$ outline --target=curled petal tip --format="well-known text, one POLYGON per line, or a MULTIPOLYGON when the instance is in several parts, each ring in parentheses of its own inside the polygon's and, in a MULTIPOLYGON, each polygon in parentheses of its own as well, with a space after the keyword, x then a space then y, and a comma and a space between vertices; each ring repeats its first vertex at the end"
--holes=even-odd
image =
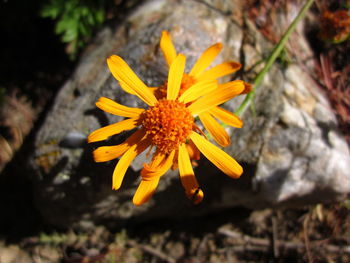
POLYGON ((198 187, 199 188, 193 189, 187 193, 188 198, 192 201, 192 203, 196 205, 202 202, 203 198, 204 198, 204 194, 202 190, 198 187))

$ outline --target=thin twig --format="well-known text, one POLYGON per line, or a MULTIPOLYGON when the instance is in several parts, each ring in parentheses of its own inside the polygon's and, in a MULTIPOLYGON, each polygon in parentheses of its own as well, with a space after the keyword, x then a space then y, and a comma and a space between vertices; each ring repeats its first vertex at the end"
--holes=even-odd
POLYGON ((237 241, 242 242, 245 244, 249 244, 255 246, 270 246, 271 244, 271 242, 267 239, 258 238, 252 237, 236 232, 225 229, 219 229, 218 233, 236 240, 237 241))
MULTIPOLYGON (((233 243, 234 241, 238 245, 234 247, 240 250, 242 246, 244 247, 248 247, 252 250, 262 251, 261 247, 264 247, 266 252, 272 245, 270 239, 259 238, 253 237, 236 232, 226 229, 218 229, 218 233, 232 239, 233 243)), ((335 253, 341 253, 350 254, 350 246, 324 245, 320 246, 318 241, 314 243, 319 248, 321 247, 324 252, 335 253)), ((283 249, 288 250, 300 250, 298 249, 306 250, 305 244, 298 242, 294 242, 288 241, 278 240, 277 245, 279 250, 283 249)), ((310 248, 313 243, 310 242, 310 248)))
POLYGON ((279 257, 278 240, 278 233, 277 224, 277 220, 275 216, 273 216, 272 219, 272 235, 273 249, 273 253, 275 258, 277 258, 279 257))
POLYGON ((304 220, 303 223, 303 231, 305 246, 307 254, 308 261, 309 263, 313 263, 314 261, 311 253, 309 237, 308 236, 308 230, 307 232, 308 226, 309 216, 307 215, 304 220))
POLYGON ((152 255, 160 259, 165 262, 172 263, 176 263, 176 261, 175 259, 156 249, 150 246, 146 245, 139 244, 134 241, 131 241, 131 240, 127 242, 127 244, 133 247, 136 247, 142 250, 147 253, 152 255))
POLYGON ((230 247, 226 247, 218 250, 219 253, 226 253, 227 251, 239 253, 245 253, 249 251, 252 252, 269 252, 269 248, 264 246, 243 245, 242 245, 237 245, 230 247))

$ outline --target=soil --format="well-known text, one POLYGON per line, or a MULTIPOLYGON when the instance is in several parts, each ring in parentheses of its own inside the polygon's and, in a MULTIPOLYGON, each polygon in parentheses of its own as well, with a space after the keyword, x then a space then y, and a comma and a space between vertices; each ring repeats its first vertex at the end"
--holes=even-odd
MULTIPOLYGON (((56 93, 74 69, 75 61, 71 61, 66 53, 65 47, 54 33, 54 24, 52 20, 40 18, 38 14, 44 1, 20 1, 21 7, 13 1, 5 1, 0 4, 0 27, 3 37, 1 42, 0 117, 0 205, 1 209, 0 226, 0 262, 82 262, 182 262, 186 263, 207 262, 350 262, 350 201, 334 204, 322 204, 291 209, 269 209, 256 211, 243 208, 237 208, 183 222, 167 219, 127 225, 122 229, 107 229, 103 226, 97 226, 92 232, 85 232, 78 229, 58 229, 44 222, 34 205, 30 176, 31 171, 25 165, 32 148, 31 141, 51 105, 56 93)), ((319 67, 314 69, 315 79, 319 79, 320 89, 327 94, 338 117, 340 128, 349 140, 349 130, 349 68, 350 41, 339 44, 321 43, 317 37, 317 31, 309 30, 309 38, 319 67)), ((253 22, 257 15, 256 10, 271 10, 278 7, 276 1, 263 0, 259 1, 248 1, 253 22)), ((327 5, 323 1, 319 1, 319 5, 312 10, 315 14, 320 14, 320 8, 338 9, 338 5, 327 5)), ((262 33, 270 32, 266 26, 260 26, 262 33)))

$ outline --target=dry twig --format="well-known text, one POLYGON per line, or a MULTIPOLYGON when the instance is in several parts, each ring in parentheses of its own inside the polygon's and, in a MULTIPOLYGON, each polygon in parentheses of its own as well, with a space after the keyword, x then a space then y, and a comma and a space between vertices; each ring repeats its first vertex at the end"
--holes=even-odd
POLYGON ((139 244, 134 241, 131 241, 131 240, 127 242, 128 245, 134 247, 138 248, 149 254, 150 254, 160 259, 165 262, 170 263, 176 263, 176 260, 173 258, 168 256, 164 253, 150 246, 146 245, 139 244))
POLYGON ((278 237, 277 220, 275 216, 273 217, 272 218, 272 224, 273 236, 272 234, 273 240, 272 238, 273 244, 273 253, 275 258, 278 258, 279 256, 278 241, 278 237))
POLYGON ((314 262, 311 251, 310 247, 310 243, 308 235, 308 227, 309 215, 306 215, 306 216, 303 222, 303 231, 305 246, 307 254, 308 261, 309 263, 313 263, 314 262))
MULTIPOLYGON (((218 233, 232 239, 237 245, 233 248, 237 248, 238 251, 247 251, 243 249, 258 251, 264 251, 268 250, 268 248, 272 246, 271 241, 268 239, 261 238, 257 238, 246 235, 233 231, 226 229, 219 229, 218 233)), ((298 249, 306 250, 306 245, 300 242, 296 242, 279 240, 276 243, 279 250, 283 249, 288 250, 300 250, 298 249)), ((322 248, 324 252, 333 253, 343 253, 350 254, 350 246, 323 245, 322 244, 322 248)), ((313 243, 318 246, 318 250, 320 247, 319 242, 310 242, 310 249, 313 243)))

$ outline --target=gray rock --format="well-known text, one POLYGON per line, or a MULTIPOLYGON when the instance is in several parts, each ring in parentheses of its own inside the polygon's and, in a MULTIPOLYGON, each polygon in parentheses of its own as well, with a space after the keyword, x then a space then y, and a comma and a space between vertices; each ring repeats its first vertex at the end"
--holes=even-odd
POLYGON ((3 263, 29 263, 33 262, 33 261, 27 252, 26 252, 22 250, 17 246, 15 245, 7 246, 3 246, 3 244, 1 244, 0 247, 0 262, 3 263))
MULTIPOLYGON (((50 112, 36 137, 34 158, 30 161, 34 172, 33 181, 36 188, 36 203, 46 220, 60 227, 77 226, 87 228, 102 223, 111 226, 121 225, 128 220, 140 221, 164 217, 177 219, 206 214, 240 205, 255 208, 278 206, 303 205, 318 202, 336 201, 350 191, 350 160, 348 147, 336 128, 336 120, 324 97, 318 92, 313 83, 298 65, 290 65, 284 71, 274 66, 256 95, 254 115, 248 110, 242 118, 245 122, 244 128, 231 130, 233 145, 225 150, 234 156, 244 167, 245 172, 241 179, 231 180, 203 158, 195 172, 205 194, 204 202, 194 207, 186 198, 176 171, 163 176, 156 193, 148 203, 136 208, 132 203, 132 198, 139 181, 139 170, 145 157, 139 158, 127 172, 121 190, 111 191, 112 173, 117 160, 106 163, 93 163, 91 152, 95 146, 119 143, 127 134, 113 137, 110 141, 89 145, 82 143, 82 138, 98 128, 122 119, 95 109, 94 102, 103 95, 129 106, 144 107, 140 100, 123 92, 107 68, 106 58, 114 53, 122 56, 146 84, 153 86, 163 83, 167 75, 167 69, 158 45, 161 31, 165 29, 170 31, 178 52, 184 53, 187 57, 187 68, 191 66, 205 49, 216 42, 223 42, 224 50, 214 63, 226 60, 245 60, 245 67, 249 68, 261 58, 262 51, 271 49, 271 45, 250 24, 244 33, 238 19, 229 12, 240 7, 234 6, 240 1, 210 1, 212 6, 196 1, 146 1, 124 21, 103 29, 82 57, 73 75, 61 89, 50 112), (255 37, 249 41, 242 41, 245 34, 255 37)), ((225 106, 232 110, 239 105, 242 98, 233 100, 225 106)))

